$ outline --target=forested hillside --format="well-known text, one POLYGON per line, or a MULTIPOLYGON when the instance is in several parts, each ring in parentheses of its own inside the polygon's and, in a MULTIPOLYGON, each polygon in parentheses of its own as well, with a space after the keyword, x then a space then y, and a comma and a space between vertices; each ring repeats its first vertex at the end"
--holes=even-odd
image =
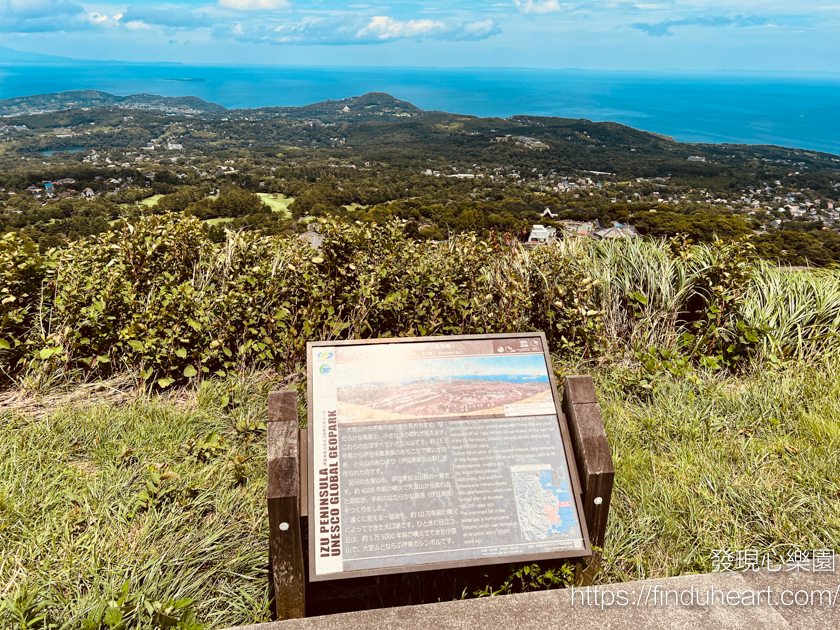
MULTIPOLYGON (((538 222, 568 233, 571 222, 584 222, 592 232, 618 223, 633 225, 644 237, 687 235, 694 240, 751 237, 757 255, 789 264, 825 265, 839 260, 840 158, 824 153, 769 146, 687 144, 613 123, 528 116, 486 119, 440 112, 426 112, 386 94, 373 94, 293 108, 197 112, 186 114, 156 110, 152 96, 147 109, 125 109, 126 103, 142 103, 140 97, 120 97, 119 107, 74 109, 6 118, 0 142, 0 230, 22 232, 35 240, 43 252, 142 215, 179 212, 201 217, 213 239, 221 239, 225 228, 292 234, 305 231, 311 218, 333 215, 352 221, 381 222, 398 218, 412 238, 440 240, 449 234, 472 231, 482 235, 527 232, 538 222), (235 189, 260 197, 243 204, 216 203, 235 189)), ((65 93, 45 96, 67 106, 107 104, 110 94, 65 93)), ((166 107, 207 108, 208 104, 183 99, 167 102, 166 107)), ((32 106, 39 96, 17 103, 32 106)))

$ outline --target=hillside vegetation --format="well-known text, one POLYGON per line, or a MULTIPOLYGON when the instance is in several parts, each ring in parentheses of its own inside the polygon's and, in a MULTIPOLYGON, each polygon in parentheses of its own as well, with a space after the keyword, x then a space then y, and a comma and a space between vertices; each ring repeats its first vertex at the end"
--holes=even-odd
POLYGON ((0 100, 0 116, 7 117, 26 114, 96 108, 118 107, 123 108, 158 109, 169 111, 210 112, 224 112, 226 108, 217 104, 207 102, 194 96, 178 97, 168 97, 146 94, 138 94, 127 96, 119 96, 96 90, 87 89, 47 94, 18 97, 0 100))
POLYGON ((220 224, 270 235, 305 232, 312 218, 327 217, 381 224, 397 218, 413 240, 444 240, 448 235, 474 232, 482 238, 505 233, 526 236, 534 223, 556 228, 559 235, 632 224, 646 239, 687 234, 696 241, 752 237, 757 256, 789 265, 827 266, 840 262, 840 156, 785 147, 685 143, 611 122, 532 116, 489 118, 423 110, 381 92, 296 107, 223 110, 192 97, 169 100, 149 95, 118 97, 89 90, 0 101, 0 112, 21 109, 0 126, 0 233, 15 232, 32 238, 43 251, 110 230, 119 221, 134 221, 142 214, 182 211, 209 222, 215 241, 225 240, 220 224), (287 212, 251 212, 242 203, 207 206, 206 198, 236 194, 281 195, 290 200, 287 212), (144 200, 163 197, 158 208, 144 200))
POLYGON ((214 242, 197 218, 160 215, 140 219, 120 229, 42 254, 27 238, 8 233, 0 241, 0 365, 5 379, 62 377, 86 380, 132 369, 162 387, 200 377, 269 368, 286 375, 302 370, 306 340, 543 330, 558 358, 597 362, 640 362, 649 372, 683 370, 695 364, 711 369, 744 370, 752 359, 779 363, 835 353, 840 322, 840 273, 833 269, 792 274, 749 257, 750 244, 736 241, 693 244, 684 239, 614 242, 565 241, 527 251, 513 241, 482 240, 468 234, 438 244, 408 239, 397 222, 382 226, 321 219, 323 242, 318 252, 300 238, 228 232, 222 243, 214 242))
MULTIPOLYGON (((9 233, 0 242, 0 365, 7 390, 0 395, 0 574, 3 588, 0 625, 31 628, 216 628, 269 620, 268 539, 265 497, 265 401, 268 390, 292 386, 303 394, 306 340, 544 330, 548 336, 556 375, 591 373, 596 381, 617 472, 612 515, 600 564, 592 567, 596 584, 711 570, 714 549, 755 549, 777 560, 793 549, 840 549, 840 388, 837 384, 840 272, 832 269, 790 273, 751 258, 747 242, 693 244, 684 239, 610 242, 566 241, 528 251, 515 243, 467 234, 437 244, 409 239, 398 222, 382 225, 320 220, 321 249, 295 237, 226 232, 220 243, 212 239, 197 218, 163 215, 140 218, 108 233, 40 254, 34 242, 9 233)), ((569 570, 544 566, 390 578, 381 594, 357 602, 359 606, 435 601, 568 585, 569 570)))

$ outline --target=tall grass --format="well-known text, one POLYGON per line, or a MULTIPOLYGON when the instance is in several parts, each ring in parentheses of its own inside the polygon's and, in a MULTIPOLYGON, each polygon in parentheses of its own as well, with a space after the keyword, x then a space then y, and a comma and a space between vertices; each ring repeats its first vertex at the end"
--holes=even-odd
POLYGON ((765 341, 766 351, 782 351, 800 360, 811 359, 829 352, 837 357, 840 328, 840 273, 835 269, 812 269, 805 272, 789 272, 766 262, 758 262, 756 274, 745 295, 742 307, 743 316, 746 321, 764 324, 770 328, 771 332, 765 341))
POLYGON ((616 468, 616 486, 604 552, 604 571, 598 578, 603 582, 711 571, 714 550, 755 551, 775 564, 788 559, 790 552, 823 549, 840 552, 840 398, 840 384, 836 377, 837 362, 825 361, 814 364, 800 364, 781 371, 756 371, 755 375, 737 380, 717 377, 694 382, 670 380, 645 402, 626 398, 617 375, 606 371, 596 376, 608 435, 616 468))
MULTIPOLYGON (((10 411, 0 415, 0 595, 30 613, 40 607, 57 628, 106 628, 100 617, 111 601, 128 594, 121 607, 126 629, 161 627, 146 606, 188 599, 199 623, 214 628, 269 620, 268 536, 265 497, 265 433, 258 423, 265 415, 265 392, 281 385, 258 374, 244 380, 210 380, 176 397, 141 393, 128 403, 58 408, 40 422, 10 411), (162 496, 149 507, 138 507, 150 477, 150 468, 175 474, 162 481, 162 496), (195 446, 212 431, 221 436, 221 446, 204 454, 195 446)), ((823 361, 743 376, 703 375, 694 381, 667 378, 649 397, 637 398, 627 389, 624 369, 595 369, 595 377, 616 470, 616 483, 598 583, 711 571, 713 551, 754 549, 776 562, 793 550, 840 549, 840 389, 834 361, 823 361)), ((483 589, 486 585, 460 577, 427 575, 389 586, 406 592, 412 602, 455 598, 483 589)), ((0 627, 13 627, 9 611, 0 612, 0 627)), ((574 365, 556 365, 557 370, 574 371, 574 365)))
MULTIPOLYGON (((205 384, 186 404, 141 394, 125 406, 101 405, 61 409, 39 422, 9 412, 0 415, 0 588, 10 608, 24 591, 38 595, 33 602, 46 603, 47 619, 37 628, 106 628, 101 616, 109 601, 128 595, 120 609, 126 628, 159 628, 160 622, 146 607, 188 599, 202 623, 216 626, 268 619, 269 612, 264 432, 248 430, 264 409, 264 394, 256 387, 241 388, 229 381, 223 389, 212 383, 205 384), (221 448, 200 459, 187 450, 191 440, 201 439, 213 431, 222 437, 221 448), (146 508, 139 501, 153 470, 163 474, 161 497, 146 508), (245 461, 236 472, 230 458, 239 456, 245 461), (222 408, 223 395, 237 401, 222 408)), ((12 614, 0 612, 0 627, 11 627, 12 614)))
POLYGON ((692 276, 694 271, 685 261, 673 255, 665 241, 624 241, 608 240, 593 244, 588 243, 577 245, 585 249, 590 272, 601 284, 601 308, 604 313, 605 329, 611 339, 620 340, 619 346, 626 350, 638 347, 672 348, 677 336, 678 321, 684 313, 685 305, 695 286, 692 276), (628 297, 638 294, 644 297, 646 302, 634 301, 638 315, 628 305, 628 297))

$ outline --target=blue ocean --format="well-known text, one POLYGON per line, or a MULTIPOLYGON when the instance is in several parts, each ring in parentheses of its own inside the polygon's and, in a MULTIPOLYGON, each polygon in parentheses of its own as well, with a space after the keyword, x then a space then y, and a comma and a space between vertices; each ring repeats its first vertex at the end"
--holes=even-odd
POLYGON ((840 75, 658 72, 602 72, 598 71, 478 68, 451 69, 439 68, 359 67, 194 66, 175 64, 90 63, 52 66, 40 65, 0 65, 0 98, 88 88, 118 94, 149 93, 170 96, 194 95, 235 109, 265 106, 297 106, 328 99, 339 99, 372 91, 386 92, 424 109, 482 116, 506 117, 519 114, 583 118, 595 121, 613 121, 691 142, 773 144, 840 154, 840 75))

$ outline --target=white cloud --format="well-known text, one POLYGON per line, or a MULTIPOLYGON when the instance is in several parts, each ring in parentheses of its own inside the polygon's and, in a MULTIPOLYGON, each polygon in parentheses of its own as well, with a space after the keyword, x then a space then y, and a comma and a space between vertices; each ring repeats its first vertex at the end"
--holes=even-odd
POLYGON ((522 13, 535 13, 540 14, 563 11, 563 7, 558 0, 514 0, 514 3, 522 13))
POLYGON ((467 23, 454 23, 450 21, 425 19, 399 21, 387 16, 374 16, 368 25, 358 31, 357 38, 361 40, 385 42, 396 39, 430 37, 441 39, 458 40, 481 40, 502 32, 497 24, 491 19, 483 20, 467 23))
POLYGON ((635 29, 640 30, 653 37, 673 36, 672 28, 677 27, 689 26, 718 28, 733 27, 745 28, 766 26, 768 22, 766 18, 759 16, 738 16, 731 18, 724 16, 705 16, 701 17, 695 17, 678 20, 672 20, 655 23, 636 23, 629 25, 635 29))
POLYGON ((218 0, 219 7, 243 11, 261 11, 288 10, 292 8, 291 0, 218 0))
POLYGON ((386 16, 374 16, 366 27, 358 31, 357 36, 362 39, 371 38, 386 41, 391 39, 420 37, 438 34, 448 30, 447 26, 444 22, 437 20, 424 19, 403 21, 398 21, 386 16))
POLYGON ((135 20, 135 21, 124 22, 123 26, 128 29, 137 31, 142 30, 151 30, 152 26, 143 22, 135 20))
POLYGON ((141 22, 147 25, 153 25, 171 29, 185 29, 207 27, 213 26, 212 20, 206 14, 194 14, 187 11, 182 11, 171 9, 164 10, 142 7, 129 7, 126 11, 124 18, 125 22, 141 22))
POLYGON ((82 30, 91 29, 95 24, 81 6, 67 0, 0 0, 0 32, 29 33, 82 30))
POLYGON ((448 20, 417 19, 400 21, 388 16, 377 16, 365 19, 350 15, 336 18, 312 19, 275 26, 242 24, 217 26, 212 33, 218 39, 234 39, 241 42, 280 44, 329 45, 380 44, 402 39, 434 38, 455 41, 473 41, 485 39, 502 31, 493 20, 483 20, 467 23, 448 20))
POLYGON ((501 31, 492 19, 487 19, 465 24, 462 29, 463 39, 484 39, 501 31))
POLYGON ((88 18, 90 22, 96 25, 113 27, 118 26, 119 22, 122 18, 123 14, 119 13, 115 15, 111 16, 94 12, 88 14, 88 18))

